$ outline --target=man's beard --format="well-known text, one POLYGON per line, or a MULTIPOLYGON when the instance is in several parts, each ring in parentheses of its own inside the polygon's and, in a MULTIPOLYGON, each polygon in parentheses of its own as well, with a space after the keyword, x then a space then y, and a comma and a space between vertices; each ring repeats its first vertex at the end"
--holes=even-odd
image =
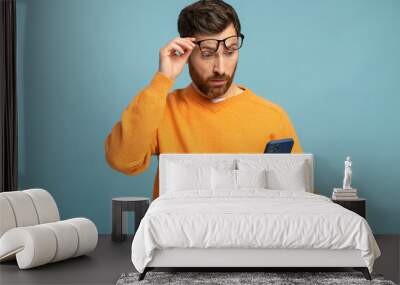
POLYGON ((220 75, 216 74, 204 80, 193 66, 189 63, 189 73, 191 77, 193 82, 197 87, 207 98, 211 99, 219 97, 223 95, 227 92, 231 85, 236 71, 237 63, 231 77, 230 75, 224 74, 220 75), (226 80, 225 84, 221 86, 214 86, 211 84, 211 80, 226 80))

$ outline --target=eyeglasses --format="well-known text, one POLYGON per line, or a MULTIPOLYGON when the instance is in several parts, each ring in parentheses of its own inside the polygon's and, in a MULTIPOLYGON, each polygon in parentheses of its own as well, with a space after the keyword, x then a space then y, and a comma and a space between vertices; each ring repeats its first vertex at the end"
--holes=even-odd
POLYGON ((224 42, 224 47, 229 51, 234 51, 240 49, 243 43, 244 37, 243 33, 238 36, 231 36, 221 40, 213 39, 206 39, 194 42, 199 46, 202 55, 205 56, 211 56, 215 54, 218 50, 219 48, 220 42, 224 42))

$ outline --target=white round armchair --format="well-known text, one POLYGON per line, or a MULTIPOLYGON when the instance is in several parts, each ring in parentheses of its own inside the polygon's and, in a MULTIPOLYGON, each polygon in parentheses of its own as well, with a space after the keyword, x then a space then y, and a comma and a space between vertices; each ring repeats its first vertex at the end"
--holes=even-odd
POLYGON ((94 223, 88 219, 84 218, 76 218, 60 221, 59 211, 53 198, 49 192, 43 189, 27 189, 29 190, 5 192, 0 193, 0 262, 16 259, 20 269, 26 269, 78 256, 83 255, 95 249, 98 239, 98 234, 97 229, 94 223))

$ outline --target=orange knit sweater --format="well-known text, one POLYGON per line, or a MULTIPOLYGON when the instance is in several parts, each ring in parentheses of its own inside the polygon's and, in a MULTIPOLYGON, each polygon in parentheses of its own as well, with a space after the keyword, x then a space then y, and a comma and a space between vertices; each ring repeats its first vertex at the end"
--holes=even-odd
MULTIPOLYGON (((112 168, 128 175, 136 175, 143 172, 149 167, 152 155, 157 155, 161 153, 263 153, 266 143, 271 140, 292 137, 294 141, 293 153, 303 153, 298 138, 287 113, 278 105, 255 94, 249 89, 238 83, 243 92, 219 102, 213 102, 196 92, 191 84, 184 88, 171 91, 174 81, 158 71, 149 84, 136 95, 128 106, 122 113, 121 120, 115 124, 105 141, 105 148, 106 160, 112 168)), ((158 197, 158 169, 154 180, 153 199, 158 197)))

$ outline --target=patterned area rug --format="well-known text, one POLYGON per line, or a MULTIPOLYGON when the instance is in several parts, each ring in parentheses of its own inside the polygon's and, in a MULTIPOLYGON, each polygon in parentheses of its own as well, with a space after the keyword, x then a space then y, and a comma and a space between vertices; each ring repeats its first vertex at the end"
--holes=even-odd
POLYGON ((266 284, 270 285, 315 284, 341 285, 354 284, 364 284, 395 285, 393 281, 384 280, 382 275, 372 274, 371 276, 373 280, 369 281, 365 279, 361 272, 165 272, 149 271, 143 280, 138 281, 139 273, 134 272, 122 274, 115 285, 153 284, 162 285, 167 284, 178 285, 193 284, 211 284, 215 285, 220 284, 226 285, 239 284, 266 284))

